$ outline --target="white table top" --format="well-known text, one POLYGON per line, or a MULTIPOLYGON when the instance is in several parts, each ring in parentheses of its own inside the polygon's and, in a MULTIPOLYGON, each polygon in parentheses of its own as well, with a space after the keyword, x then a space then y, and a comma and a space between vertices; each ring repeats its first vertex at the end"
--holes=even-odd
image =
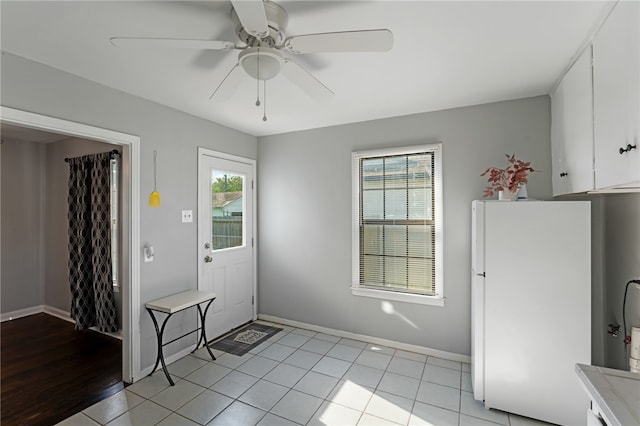
POLYGON ((640 425, 640 374, 631 372, 581 364, 576 364, 576 371, 584 388, 601 410, 601 414, 610 426, 620 425, 628 426, 635 425, 640 425))
POLYGON ((196 305, 198 304, 215 298, 217 294, 213 293, 195 290, 188 290, 186 291, 155 300, 146 303, 145 307, 152 310, 163 312, 171 314, 196 305))

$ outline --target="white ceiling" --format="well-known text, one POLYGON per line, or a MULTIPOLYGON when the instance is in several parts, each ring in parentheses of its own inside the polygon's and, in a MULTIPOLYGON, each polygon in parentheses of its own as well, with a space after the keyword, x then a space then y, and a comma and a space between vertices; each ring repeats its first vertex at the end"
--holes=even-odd
POLYGON ((610 2, 580 1, 469 1, 278 1, 289 13, 288 35, 351 30, 387 28, 394 33, 394 48, 386 53, 331 53, 298 55, 293 58, 336 94, 329 101, 315 101, 280 75, 267 83, 267 122, 262 122, 262 108, 256 107, 256 82, 247 77, 232 98, 222 103, 208 98, 237 60, 237 52, 116 48, 108 41, 112 36, 188 38, 237 41, 230 16, 231 4, 227 1, 2 1, 1 5, 1 46, 2 50, 254 135, 259 136, 517 98, 548 94, 610 8, 610 2))

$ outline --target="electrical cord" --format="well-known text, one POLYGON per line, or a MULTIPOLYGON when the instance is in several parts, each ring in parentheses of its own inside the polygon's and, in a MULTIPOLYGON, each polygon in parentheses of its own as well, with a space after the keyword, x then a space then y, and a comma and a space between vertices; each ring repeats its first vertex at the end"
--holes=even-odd
POLYGON ((624 336, 623 343, 624 341, 625 354, 626 352, 627 346, 630 342, 631 336, 627 335, 626 320, 626 303, 628 288, 632 284, 640 285, 640 278, 635 280, 630 280, 626 285, 623 300, 623 308, 622 312, 623 320, 623 330, 624 336))

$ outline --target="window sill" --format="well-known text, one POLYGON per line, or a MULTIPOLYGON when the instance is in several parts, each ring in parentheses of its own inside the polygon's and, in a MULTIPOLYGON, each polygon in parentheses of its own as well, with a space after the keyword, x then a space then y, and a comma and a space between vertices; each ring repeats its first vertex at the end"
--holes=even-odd
POLYGON ((378 290, 366 288, 355 287, 351 287, 352 295, 357 296, 404 302, 418 304, 437 306, 444 306, 445 300, 443 297, 422 295, 417 294, 401 293, 392 291, 378 290))

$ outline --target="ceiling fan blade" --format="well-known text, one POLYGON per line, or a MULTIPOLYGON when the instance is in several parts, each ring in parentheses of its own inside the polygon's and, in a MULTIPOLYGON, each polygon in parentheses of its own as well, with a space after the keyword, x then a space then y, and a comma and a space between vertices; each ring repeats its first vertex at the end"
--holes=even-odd
POLYGON ((145 38, 123 37, 113 37, 109 40, 114 46, 132 48, 179 48, 190 49, 213 50, 229 50, 236 47, 234 43, 229 41, 208 40, 188 39, 158 38, 145 38))
POLYGON ((321 82, 294 61, 289 58, 285 58, 282 70, 282 74, 291 81, 312 97, 319 100, 324 100, 330 98, 334 93, 321 82))
POLYGON ((216 100, 220 101, 229 99, 236 90, 240 83, 243 79, 244 73, 239 64, 240 63, 236 63, 227 74, 209 98, 209 101, 215 97, 216 100))
POLYGON ((284 47, 289 51, 297 54, 327 52, 382 52, 390 50, 393 46, 393 33, 387 29, 377 29, 375 30, 366 30, 311 34, 295 36, 288 38, 285 42, 284 47))
POLYGON ((265 8, 262 0, 232 0, 231 2, 239 20, 246 32, 259 38, 264 37, 268 35, 268 26, 265 8))

